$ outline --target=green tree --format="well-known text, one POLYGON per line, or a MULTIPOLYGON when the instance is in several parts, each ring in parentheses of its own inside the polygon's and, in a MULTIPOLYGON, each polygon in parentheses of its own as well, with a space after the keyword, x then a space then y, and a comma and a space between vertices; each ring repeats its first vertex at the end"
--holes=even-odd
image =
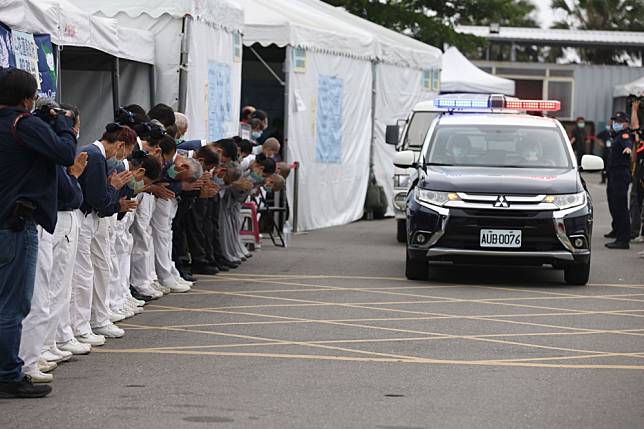
MULTIPOLYGON (((552 0, 552 8, 563 13, 564 18, 553 24, 553 28, 591 30, 618 31, 644 31, 644 0, 552 0)), ((624 57, 628 55, 634 58, 642 59, 642 51, 637 49, 618 49, 596 47, 598 48, 577 48, 580 57, 583 61, 595 64, 618 64, 624 62, 624 57)))
POLYGON ((458 33, 454 28, 459 25, 488 25, 492 23, 498 23, 503 26, 525 26, 536 27, 536 22, 532 17, 535 7, 529 0, 471 0, 455 1, 433 0, 323 0, 330 4, 342 7, 354 14, 394 30, 405 33, 419 40, 440 48, 447 43, 471 54, 480 53, 487 43, 485 40, 469 35, 458 33))

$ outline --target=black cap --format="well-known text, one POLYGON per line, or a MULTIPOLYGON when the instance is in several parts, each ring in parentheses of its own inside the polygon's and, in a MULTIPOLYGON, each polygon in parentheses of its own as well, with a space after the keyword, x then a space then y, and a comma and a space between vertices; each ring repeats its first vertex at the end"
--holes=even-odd
POLYGON ((629 116, 624 112, 616 112, 611 118, 612 120, 620 122, 629 122, 630 120, 629 116))

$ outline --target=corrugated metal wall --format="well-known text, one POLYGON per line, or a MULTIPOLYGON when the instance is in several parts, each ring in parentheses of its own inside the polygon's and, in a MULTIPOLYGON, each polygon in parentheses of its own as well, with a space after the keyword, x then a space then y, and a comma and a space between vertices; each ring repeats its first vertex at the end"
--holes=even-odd
POLYGON ((574 107, 575 116, 583 116, 592 121, 599 122, 605 122, 613 112, 614 107, 623 109, 623 101, 620 106, 614 106, 613 90, 616 85, 633 81, 644 76, 644 68, 636 67, 614 66, 572 66, 574 69, 575 87, 574 100, 575 100, 574 107))

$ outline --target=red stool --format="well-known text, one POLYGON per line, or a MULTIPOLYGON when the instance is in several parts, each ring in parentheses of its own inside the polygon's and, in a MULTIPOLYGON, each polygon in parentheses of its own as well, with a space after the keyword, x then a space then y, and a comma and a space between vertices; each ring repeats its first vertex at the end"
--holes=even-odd
POLYGON ((261 247, 260 229, 259 227, 257 205, 253 202, 245 202, 247 203, 242 203, 240 215, 241 216, 242 224, 240 232, 241 239, 244 244, 250 244, 254 247, 261 247))

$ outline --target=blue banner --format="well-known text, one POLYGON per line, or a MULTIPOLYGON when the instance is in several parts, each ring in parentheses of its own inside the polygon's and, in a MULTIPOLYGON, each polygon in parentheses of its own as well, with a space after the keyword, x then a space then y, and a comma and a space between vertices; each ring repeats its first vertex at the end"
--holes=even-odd
POLYGON ((331 76, 319 75, 318 92, 316 134, 317 134, 316 145, 316 161, 323 163, 342 163, 342 123, 343 101, 343 80, 339 78, 331 76))
POLYGON ((232 120, 231 70, 229 65, 210 61, 208 68, 208 95, 207 99, 208 103, 208 140, 215 141, 224 138, 225 128, 225 123, 232 120))
POLYGON ((40 85, 39 96, 46 97, 55 98, 57 93, 57 79, 53 48, 50 35, 46 35, 34 35, 34 39, 36 44, 38 56, 38 71, 40 79, 40 85))
POLYGON ((0 23, 0 68, 4 68, 15 67, 15 56, 13 52, 11 33, 11 30, 7 27, 4 24, 0 23))

